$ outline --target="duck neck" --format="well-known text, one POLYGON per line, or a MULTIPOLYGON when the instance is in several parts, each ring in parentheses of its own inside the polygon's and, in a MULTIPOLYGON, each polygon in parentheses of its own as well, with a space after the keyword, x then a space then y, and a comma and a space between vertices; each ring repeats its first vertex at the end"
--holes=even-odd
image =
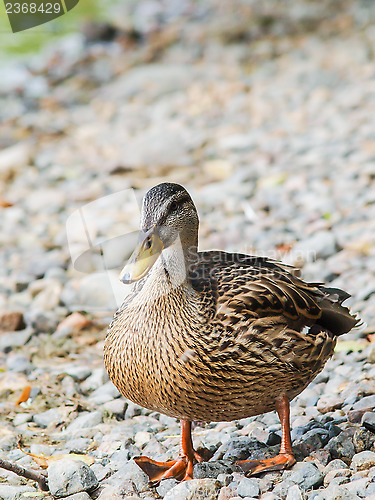
POLYGON ((143 287, 142 291, 149 297, 150 301, 156 300, 158 298, 168 300, 168 297, 174 296, 176 293, 180 294, 187 291, 190 287, 189 270, 197 258, 197 248, 195 245, 185 249, 178 238, 172 245, 164 249, 150 271, 143 287))

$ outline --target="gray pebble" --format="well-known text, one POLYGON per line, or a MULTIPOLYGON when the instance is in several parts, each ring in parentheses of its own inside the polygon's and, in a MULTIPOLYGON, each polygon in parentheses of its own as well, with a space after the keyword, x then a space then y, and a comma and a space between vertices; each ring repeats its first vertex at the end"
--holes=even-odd
POLYGON ((294 485, 288 489, 288 494, 287 492, 286 500, 303 500, 302 494, 300 489, 298 485, 294 485))
POLYGON ((48 469, 48 482, 50 491, 54 496, 59 498, 81 492, 92 490, 98 486, 98 481, 95 475, 88 465, 79 460, 72 460, 66 458, 52 463, 48 469))
POLYGON ((333 484, 327 487, 324 491, 323 489, 324 494, 324 498, 327 500, 359 500, 359 498, 361 498, 354 494, 349 492, 345 486, 337 485, 338 484, 333 484))
POLYGON ((167 493, 173 488, 179 484, 179 483, 180 482, 173 478, 169 479, 166 479, 162 481, 161 482, 156 488, 157 493, 163 498, 164 498, 167 493))
POLYGON ((366 412, 365 414, 364 412, 361 422, 361 426, 365 427, 365 428, 374 433, 375 433, 375 413, 373 412, 366 412))
POLYGON ((350 429, 345 430, 335 437, 330 440, 326 447, 331 454, 333 458, 339 458, 349 463, 356 451, 353 442, 353 437, 356 429, 348 428, 350 429))
POLYGON ((299 463, 293 468, 292 472, 288 478, 291 481, 298 484, 301 488, 306 489, 317 487, 323 483, 323 475, 313 463, 307 462, 305 463, 299 463))
POLYGON ((81 452, 87 450, 91 443, 92 445, 92 440, 90 439, 85 438, 81 437, 78 437, 73 439, 69 440, 65 443, 65 448, 70 452, 74 450, 77 451, 81 452))
POLYGON ((339 459, 334 459, 329 462, 324 469, 324 474, 326 474, 331 471, 333 470, 342 469, 346 469, 347 467, 347 465, 343 460, 339 459))
POLYGON ((274 488, 272 493, 274 493, 275 494, 277 498, 285 498, 290 488, 292 488, 295 484, 295 483, 288 479, 284 479, 284 480, 276 484, 274 488))
POLYGON ((16 426, 21 425, 27 422, 29 422, 33 420, 33 415, 29 413, 19 413, 15 415, 13 419, 13 425, 16 426))
POLYGON ((326 231, 318 231, 308 238, 306 238, 300 242, 294 247, 294 251, 298 252, 306 258, 306 260, 314 260, 317 258, 326 258, 332 255, 336 252, 336 241, 335 237, 332 232, 326 231))
POLYGON ((197 499, 201 498, 207 500, 217 500, 218 493, 221 487, 221 485, 219 481, 213 479, 209 479, 195 479, 187 481, 182 482, 167 492, 164 498, 166 500, 190 500, 197 499))
POLYGON ((9 332, 9 334, 5 335, 0 335, 0 352, 2 351, 8 353, 12 348, 24 346, 28 342, 32 336, 34 332, 32 328, 26 328, 23 330, 13 332, 9 332))
POLYGON ((130 461, 121 466, 118 471, 109 478, 106 482, 111 485, 115 485, 119 483, 119 482, 123 483, 129 480, 133 482, 138 492, 148 491, 148 476, 137 466, 133 460, 130 461))
POLYGON ((95 390, 89 397, 89 401, 95 402, 97 404, 103 404, 116 398, 120 397, 120 393, 110 380, 103 385, 95 390))
POLYGON ((356 471, 365 470, 375 466, 375 453, 371 451, 363 451, 359 453, 358 453, 353 456, 351 464, 351 468, 356 472, 356 471))
POLYGON ((24 373, 26 374, 30 372, 32 366, 28 358, 25 356, 21 354, 9 354, 7 357, 6 363, 9 370, 18 373, 24 373))
POLYGON ((12 485, 0 484, 0 498, 3 500, 24 500, 27 494, 36 494, 37 490, 32 488, 28 486, 23 486, 19 485, 15 486, 12 485))
POLYGON ((65 366, 64 371, 76 381, 80 382, 84 380, 92 374, 91 369, 88 367, 80 365, 75 365, 77 366, 72 366, 66 367, 65 366))
POLYGON ((266 448, 266 445, 257 441, 246 436, 236 436, 229 439, 225 444, 221 445, 212 458, 214 460, 222 459, 227 460, 242 460, 246 459, 251 458, 251 453, 258 450, 262 450, 266 448))
POLYGON ((233 475, 231 474, 229 474, 219 473, 216 479, 224 486, 228 486, 232 481, 233 479, 233 475))
POLYGON ((86 492, 81 492, 70 495, 66 497, 63 497, 67 500, 91 500, 91 496, 86 492))
POLYGON ((359 410, 369 408, 375 408, 375 395, 370 395, 372 396, 366 396, 362 398, 356 403, 354 404, 353 409, 355 410, 359 410))
POLYGON ((351 481, 346 484, 345 483, 345 488, 352 494, 357 495, 362 498, 364 498, 366 494, 366 490, 368 485, 370 481, 367 477, 363 477, 363 478, 356 479, 351 481))
POLYGON ((66 429, 67 432, 69 433, 81 430, 82 429, 95 427, 102 422, 102 411, 94 411, 92 412, 86 412, 82 413, 78 416, 70 423, 66 429))
POLYGON ((40 427, 45 428, 49 426, 50 425, 56 425, 61 422, 62 417, 62 413, 60 409, 61 408, 52 408, 44 412, 37 414, 34 415, 33 419, 36 424, 40 427))
POLYGON ((353 442, 355 449, 357 453, 364 451, 371 450, 374 448, 375 440, 375 434, 363 427, 359 427, 355 432, 353 438, 353 442))
POLYGON ((346 482, 350 479, 346 479, 348 477, 352 474, 351 473, 350 469, 346 468, 341 468, 343 469, 334 469, 325 474, 324 481, 324 486, 328 486, 331 483, 338 478, 340 478, 340 481, 335 481, 336 484, 342 484, 342 482, 346 482), (341 481, 344 477, 345 481, 341 481))
POLYGON ((315 428, 305 433, 304 433, 302 437, 293 443, 293 446, 303 453, 304 457, 310 455, 312 451, 317 450, 323 447, 328 442, 329 438, 329 434, 328 430, 320 428, 315 428))
POLYGON ((197 463, 194 467, 193 474, 195 479, 210 478, 217 478, 219 474, 230 474, 235 471, 242 472, 241 468, 233 462, 228 460, 219 460, 217 461, 213 461, 197 463))
POLYGON ((249 478, 245 477, 241 479, 237 488, 237 492, 239 496, 244 497, 256 497, 258 496, 260 491, 259 486, 259 480, 255 478, 249 478))
POLYGON ((142 408, 138 405, 134 403, 130 402, 128 402, 128 404, 127 408, 125 412, 125 419, 130 419, 134 417, 135 416, 141 415, 142 411, 142 408))
POLYGON ((103 404, 103 409, 112 415, 119 419, 123 419, 125 415, 125 412, 127 408, 127 404, 125 400, 121 398, 110 401, 109 401, 103 404))

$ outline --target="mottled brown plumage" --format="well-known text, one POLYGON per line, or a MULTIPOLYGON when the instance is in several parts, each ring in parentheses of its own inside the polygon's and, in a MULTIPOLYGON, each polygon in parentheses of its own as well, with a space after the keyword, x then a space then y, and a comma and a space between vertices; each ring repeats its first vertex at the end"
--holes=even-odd
MULTIPOLYGON (((295 276, 292 268, 265 258, 215 251, 197 252, 198 218, 194 204, 185 189, 175 184, 161 184, 148 192, 143 203, 141 225, 141 247, 133 261, 133 266, 124 268, 123 281, 136 283, 110 325, 105 344, 105 362, 110 378, 124 396, 143 407, 186 421, 225 421, 243 418, 273 410, 277 401, 290 401, 305 388, 322 369, 333 352, 337 336, 351 330, 358 322, 341 303, 350 295, 343 291, 305 282, 295 276), (155 237, 161 245, 157 253, 153 253, 155 237), (139 273, 134 265, 143 267, 139 273)), ((146 470, 155 481, 162 478, 146 470)))

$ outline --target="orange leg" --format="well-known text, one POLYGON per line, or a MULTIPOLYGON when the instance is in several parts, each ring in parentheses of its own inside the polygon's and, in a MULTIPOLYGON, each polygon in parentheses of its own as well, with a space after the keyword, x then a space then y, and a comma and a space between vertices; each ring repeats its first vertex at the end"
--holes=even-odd
POLYGON ((200 462, 204 459, 194 450, 191 435, 191 421, 181 420, 181 436, 179 457, 176 461, 158 462, 144 456, 134 458, 135 463, 147 474, 150 480, 150 485, 157 486, 162 479, 173 478, 180 480, 187 480, 193 478, 193 466, 196 461, 200 462))
POLYGON ((281 470, 285 469, 293 465, 296 461, 292 450, 290 432, 289 409, 289 401, 285 394, 276 401, 275 406, 281 422, 282 430, 282 438, 280 452, 276 457, 270 459, 258 460, 248 460, 238 461, 237 464, 246 472, 250 472, 249 476, 255 474, 262 472, 281 470))

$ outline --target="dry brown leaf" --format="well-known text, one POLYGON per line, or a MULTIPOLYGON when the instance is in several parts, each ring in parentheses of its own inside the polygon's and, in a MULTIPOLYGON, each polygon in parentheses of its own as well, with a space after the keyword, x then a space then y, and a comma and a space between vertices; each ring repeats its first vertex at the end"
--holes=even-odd
POLYGON ((277 245, 276 244, 276 248, 281 254, 285 254, 290 252, 294 245, 294 243, 290 242, 284 242, 277 245))
POLYGON ((92 456, 81 454, 76 454, 72 453, 68 454, 52 455, 46 455, 42 453, 38 455, 30 453, 22 449, 20 442, 18 442, 18 446, 21 451, 25 454, 32 457, 39 466, 43 468, 48 468, 48 466, 55 462, 66 458, 70 458, 76 460, 80 460, 88 465, 92 465, 95 461, 92 456))
POLYGON ((31 386, 29 385, 27 385, 22 391, 22 392, 15 404, 17 406, 21 404, 22 403, 27 401, 30 395, 31 390, 31 386))
POLYGON ((13 204, 4 199, 0 197, 0 207, 3 208, 8 208, 13 206, 13 204))

